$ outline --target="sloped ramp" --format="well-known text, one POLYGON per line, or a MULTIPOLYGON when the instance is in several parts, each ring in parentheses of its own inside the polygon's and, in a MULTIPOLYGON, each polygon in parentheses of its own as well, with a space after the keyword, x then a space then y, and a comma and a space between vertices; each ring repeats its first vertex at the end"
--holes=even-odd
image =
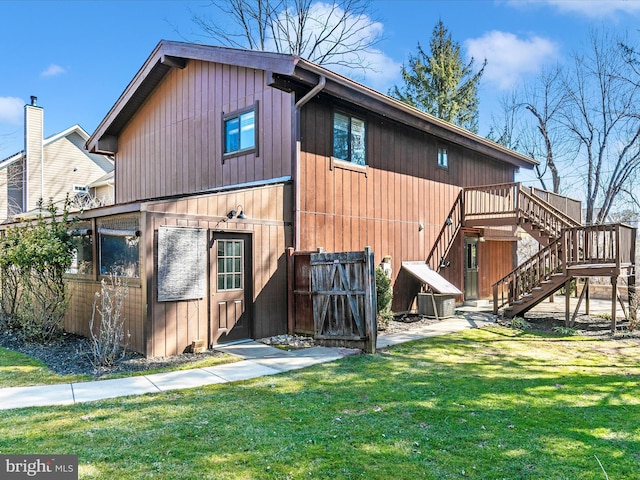
POLYGON ((433 292, 441 294, 462 295, 462 293, 458 288, 432 269, 423 261, 406 261, 402 263, 402 268, 423 283, 430 287, 433 292))

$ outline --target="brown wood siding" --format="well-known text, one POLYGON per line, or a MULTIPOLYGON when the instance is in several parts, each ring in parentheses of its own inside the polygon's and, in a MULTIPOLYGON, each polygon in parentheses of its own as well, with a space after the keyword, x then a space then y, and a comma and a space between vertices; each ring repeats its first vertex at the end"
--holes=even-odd
POLYGON ((148 318, 147 356, 165 356, 181 353, 196 339, 207 340, 209 324, 208 299, 173 302, 158 302, 156 269, 157 261, 157 230, 160 225, 187 226, 203 228, 210 230, 251 233, 253 249, 253 304, 252 308, 253 326, 253 337, 258 338, 285 333, 287 328, 287 285, 286 248, 292 244, 291 210, 291 185, 279 185, 146 204, 145 258, 154 260, 146 263, 147 293, 149 299, 148 318), (227 212, 238 207, 242 204, 247 220, 225 220, 227 212))
POLYGON ((118 203, 200 192, 212 188, 283 177, 291 175, 291 121, 292 95, 265 85, 264 71, 191 60, 184 69, 172 69, 120 135, 118 143, 116 182, 116 199, 118 203), (253 153, 222 160, 222 115, 252 105, 258 102, 258 156, 253 153))
MULTIPOLYGON (((88 337, 90 333, 89 327, 93 309, 93 303, 96 292, 100 292, 101 288, 100 282, 94 281, 75 280, 69 279, 68 284, 70 296, 70 303, 65 320, 65 331, 88 337)), ((144 332, 142 315, 143 311, 142 291, 139 285, 129 285, 128 292, 123 311, 124 327, 128 349, 145 354, 144 332)))
MULTIPOLYGON (((514 181, 514 167, 485 157, 453 144, 438 141, 435 137, 364 112, 351 112, 367 121, 367 174, 341 167, 339 162, 331 162, 332 146, 332 106, 317 101, 308 103, 302 110, 301 130, 302 134, 300 183, 301 199, 301 241, 298 250, 314 250, 321 246, 329 252, 362 250, 364 246, 372 246, 377 265, 385 255, 391 255, 395 281, 403 260, 425 260, 461 187, 514 181), (448 149, 449 169, 437 167, 437 150, 440 145, 448 149), (421 223, 425 230, 418 229, 421 223)), ((450 271, 445 273, 458 287, 462 287, 462 255, 463 243, 457 240, 450 255, 453 259, 450 271)), ((400 291, 396 288, 397 303, 394 308, 408 304, 413 293, 400 291)))
POLYGON ((478 244, 479 292, 480 298, 492 298, 492 284, 512 271, 514 267, 514 243, 502 241, 486 241, 478 244))

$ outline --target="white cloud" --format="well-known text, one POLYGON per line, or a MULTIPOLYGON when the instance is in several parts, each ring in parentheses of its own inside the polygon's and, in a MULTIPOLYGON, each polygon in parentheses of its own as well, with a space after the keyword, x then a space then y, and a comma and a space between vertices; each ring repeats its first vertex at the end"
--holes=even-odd
POLYGON ((550 40, 536 36, 525 38, 519 38, 514 34, 507 32, 491 31, 478 38, 466 40, 465 45, 469 56, 474 57, 477 62, 482 62, 486 57, 487 65, 482 79, 496 85, 503 90, 513 87, 523 76, 539 72, 544 65, 559 58, 559 46, 550 40))
POLYGON ((633 0, 508 0, 508 4, 514 7, 520 7, 528 5, 538 7, 548 5, 557 8, 558 11, 565 13, 575 13, 589 17, 600 19, 607 16, 613 16, 619 14, 635 15, 640 14, 640 2, 633 0))
POLYGON ((360 55, 369 67, 366 72, 346 68, 338 66, 331 69, 354 80, 364 84, 374 89, 386 94, 393 85, 399 82, 402 63, 397 62, 379 50, 372 49, 365 54, 360 55))
POLYGON ((43 71, 42 71, 40 75, 44 77, 51 77, 60 75, 66 73, 66 71, 64 68, 60 66, 55 64, 51 64, 43 71))
POLYGON ((15 97, 0 97, 0 123, 6 123, 18 125, 22 123, 23 115, 23 108, 25 103, 22 99, 15 97))

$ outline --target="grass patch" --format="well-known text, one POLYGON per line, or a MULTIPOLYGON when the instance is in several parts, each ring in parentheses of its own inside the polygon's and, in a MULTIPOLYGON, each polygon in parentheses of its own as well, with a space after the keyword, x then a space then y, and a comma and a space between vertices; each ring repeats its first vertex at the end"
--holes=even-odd
POLYGON ((43 385, 87 381, 93 378, 88 375, 60 375, 52 371, 43 363, 39 360, 24 354, 0 347, 0 388, 35 385, 43 385))
POLYGON ((640 364, 640 344, 627 340, 605 341, 576 337, 546 337, 494 326, 392 347, 384 354, 352 357, 298 371, 236 383, 69 406, 4 411, 0 430, 0 453, 73 453, 79 455, 81 479, 142 478, 165 479, 347 479, 364 478, 385 479, 604 479, 603 468, 611 479, 636 479, 640 462, 640 431, 634 419, 640 418, 640 364))
MULTIPOLYGON (((0 347, 0 388, 20 386, 45 385, 53 384, 81 382, 96 380, 92 375, 61 375, 50 369, 41 361, 24 354, 0 347)), ((173 371, 207 367, 238 361, 238 357, 230 355, 222 355, 218 356, 205 356, 201 359, 185 363, 133 372, 118 372, 101 376, 100 380, 152 374, 173 371)))

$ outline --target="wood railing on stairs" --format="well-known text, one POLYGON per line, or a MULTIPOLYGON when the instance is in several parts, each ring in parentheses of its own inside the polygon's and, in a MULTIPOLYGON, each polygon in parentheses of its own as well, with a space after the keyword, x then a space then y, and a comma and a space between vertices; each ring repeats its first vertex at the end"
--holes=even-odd
POLYGON ((539 288, 542 284, 550 279, 552 275, 563 272, 564 260, 562 254, 563 238, 558 238, 547 246, 521 264, 512 271, 493 284, 493 299, 494 313, 497 314, 499 309, 505 306, 510 305, 533 293, 535 288, 539 288))
POLYGON ((580 223, 541 199, 527 192, 523 189, 519 189, 517 210, 519 218, 519 224, 523 224, 529 222, 533 228, 539 229, 552 239, 556 239, 560 236, 562 229, 566 228, 579 227, 580 223))
MULTIPOLYGON (((620 224, 604 224, 600 225, 572 227, 562 229, 560 236, 546 247, 520 265, 493 285, 494 313, 504 306, 527 302, 531 307, 553 292, 542 287, 557 275, 557 284, 563 283, 577 276, 618 276, 623 268, 633 267, 635 263, 635 250, 636 230, 628 225, 620 224)), ((526 311, 526 306, 519 311, 526 311)))
POLYGON ((442 267, 454 241, 464 221, 464 210, 462 202, 463 198, 463 191, 460 191, 441 229, 427 258, 426 263, 429 267, 435 271, 439 271, 442 267))
POLYGON ((464 199, 465 221, 468 226, 483 226, 513 224, 533 228, 543 232, 551 241, 560 235, 562 229, 580 226, 579 221, 532 193, 530 188, 525 187, 518 183, 507 183, 494 185, 464 188, 464 199))

